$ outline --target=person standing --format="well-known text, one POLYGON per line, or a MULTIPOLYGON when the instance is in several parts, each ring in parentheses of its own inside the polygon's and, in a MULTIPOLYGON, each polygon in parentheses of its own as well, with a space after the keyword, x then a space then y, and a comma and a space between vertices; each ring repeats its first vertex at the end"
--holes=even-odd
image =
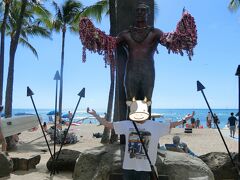
POLYGON ((214 128, 216 128, 216 124, 219 124, 219 119, 217 115, 216 114, 215 112, 213 117, 214 123, 214 128))
POLYGON ((196 121, 194 117, 193 118, 192 116, 191 121, 192 128, 195 128, 196 126, 196 121))
POLYGON ((70 110, 69 112, 68 110, 68 117, 69 121, 70 121, 73 115, 70 110))
POLYGON ((58 112, 56 112, 56 123, 57 129, 63 130, 62 129, 62 120, 58 112))
POLYGON ((143 150, 143 147, 133 124, 132 121, 135 121, 137 127, 138 127, 139 131, 142 136, 142 140, 146 148, 152 163, 155 164, 157 156, 157 148, 160 137, 161 137, 170 133, 170 129, 175 127, 190 119, 194 116, 194 112, 184 117, 181 121, 166 123, 160 123, 152 120, 148 120, 149 113, 145 111, 141 114, 147 114, 148 117, 139 119, 140 112, 129 114, 138 114, 134 116, 129 116, 129 120, 125 120, 116 122, 109 122, 104 118, 100 117, 94 109, 91 110, 87 107, 87 112, 96 118, 101 124, 110 129, 114 129, 117 134, 125 134, 128 140, 125 145, 125 150, 123 164, 123 180, 150 180, 150 174, 151 170, 150 165, 143 150))
POLYGON ((198 117, 196 120, 196 128, 199 128, 200 124, 200 121, 198 117))
POLYGON ((207 121, 207 127, 210 128, 211 128, 212 118, 211 113, 209 111, 206 119, 207 121))
POLYGON ((237 118, 235 117, 233 112, 232 112, 230 117, 228 119, 228 123, 230 131, 230 137, 233 137, 233 139, 235 134, 236 128, 236 124, 237 118))

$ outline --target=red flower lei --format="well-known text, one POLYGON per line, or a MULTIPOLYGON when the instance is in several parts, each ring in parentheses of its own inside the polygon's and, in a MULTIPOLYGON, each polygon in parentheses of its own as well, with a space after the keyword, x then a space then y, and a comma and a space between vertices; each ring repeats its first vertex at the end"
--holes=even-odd
POLYGON ((86 17, 80 19, 79 28, 80 39, 81 39, 83 45, 82 60, 84 63, 86 60, 86 48, 91 51, 93 52, 97 52, 97 53, 102 55, 103 53, 104 57, 105 65, 108 64, 114 64, 114 51, 116 47, 116 38, 111 36, 106 35, 106 34, 99 29, 95 27, 94 26, 92 22, 86 17))

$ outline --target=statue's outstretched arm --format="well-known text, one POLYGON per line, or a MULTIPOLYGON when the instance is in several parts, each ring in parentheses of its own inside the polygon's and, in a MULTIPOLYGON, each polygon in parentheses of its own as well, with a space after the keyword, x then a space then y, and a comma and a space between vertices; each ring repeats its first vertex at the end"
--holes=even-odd
POLYGON ((190 60, 193 55, 193 48, 196 46, 197 42, 197 32, 194 18, 188 12, 184 10, 181 20, 178 23, 175 31, 171 33, 165 33, 161 36, 160 40, 160 44, 165 45, 168 50, 170 54, 171 50, 173 53, 181 53, 179 54, 183 55, 183 50, 185 50, 190 60))
POLYGON ((86 49, 87 49, 93 52, 97 52, 99 54, 104 55, 104 59, 106 64, 110 64, 113 62, 115 47, 116 49, 116 38, 105 34, 104 32, 94 26, 90 19, 89 19, 86 17, 80 19, 79 28, 79 32, 81 41, 83 45, 83 52, 82 58, 84 63, 86 60, 86 49))

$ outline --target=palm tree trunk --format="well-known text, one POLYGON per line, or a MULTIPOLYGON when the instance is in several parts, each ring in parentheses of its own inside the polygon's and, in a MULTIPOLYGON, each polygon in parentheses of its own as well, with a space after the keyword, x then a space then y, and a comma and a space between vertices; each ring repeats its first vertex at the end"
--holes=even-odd
POLYGON ((10 47, 10 57, 8 71, 7 84, 6 89, 5 108, 5 117, 11 117, 12 115, 12 102, 13 90, 14 72, 14 66, 15 56, 18 44, 18 42, 22 25, 24 15, 27 4, 27 0, 22 0, 21 10, 20 13, 19 18, 17 23, 17 27, 15 35, 12 37, 10 47))
MULTIPOLYGON (((111 80, 109 94, 108 102, 107 113, 106 117, 105 117, 107 121, 111 122, 112 112, 113 106, 114 90, 114 84, 115 82, 114 77, 115 79, 114 72, 115 72, 114 69, 114 64, 111 64, 110 67, 110 76, 111 80)), ((103 135, 101 141, 101 143, 105 143, 103 144, 109 143, 109 139, 110 131, 109 129, 105 127, 104 130, 103 135)))
POLYGON ((10 4, 10 1, 5 1, 5 8, 3 20, 1 28, 1 37, 0 54, 0 105, 2 105, 3 95, 3 85, 4 69, 4 57, 5 41, 5 36, 6 22, 8 17, 10 4))
POLYGON ((59 114, 61 120, 62 110, 62 106, 63 90, 63 76, 64 60, 64 55, 65 41, 66 29, 64 26, 62 33, 62 47, 61 58, 61 62, 60 77, 60 85, 59 100, 59 114))

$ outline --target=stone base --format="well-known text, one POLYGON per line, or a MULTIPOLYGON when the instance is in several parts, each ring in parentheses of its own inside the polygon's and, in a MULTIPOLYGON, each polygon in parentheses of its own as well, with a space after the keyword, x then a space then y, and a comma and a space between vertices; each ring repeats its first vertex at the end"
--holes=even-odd
POLYGON ((0 152, 0 178, 3 177, 11 176, 10 175, 11 171, 12 173, 13 167, 13 162, 9 156, 8 156, 4 153, 0 152))
MULTIPOLYGON (((110 173, 109 180, 123 180, 123 174, 121 173, 112 173, 111 175, 110 173)), ((159 175, 158 178, 158 180, 169 180, 169 177, 166 175, 159 175)))
POLYGON ((28 158, 18 158, 14 157, 12 158, 13 162, 13 171, 20 170, 24 170, 35 169, 37 164, 40 162, 41 157, 40 155, 36 155, 28 158))
MULTIPOLYGON (((55 170, 60 171, 69 171, 73 172, 75 167, 76 159, 79 157, 80 153, 81 152, 73 150, 67 149, 63 149, 59 155, 59 157, 57 161, 55 163, 55 170)), ((49 171, 52 171, 53 168, 52 163, 52 158, 50 157, 47 163, 47 167, 49 171)), ((58 152, 56 152, 55 155, 56 157, 58 154, 58 152)))

